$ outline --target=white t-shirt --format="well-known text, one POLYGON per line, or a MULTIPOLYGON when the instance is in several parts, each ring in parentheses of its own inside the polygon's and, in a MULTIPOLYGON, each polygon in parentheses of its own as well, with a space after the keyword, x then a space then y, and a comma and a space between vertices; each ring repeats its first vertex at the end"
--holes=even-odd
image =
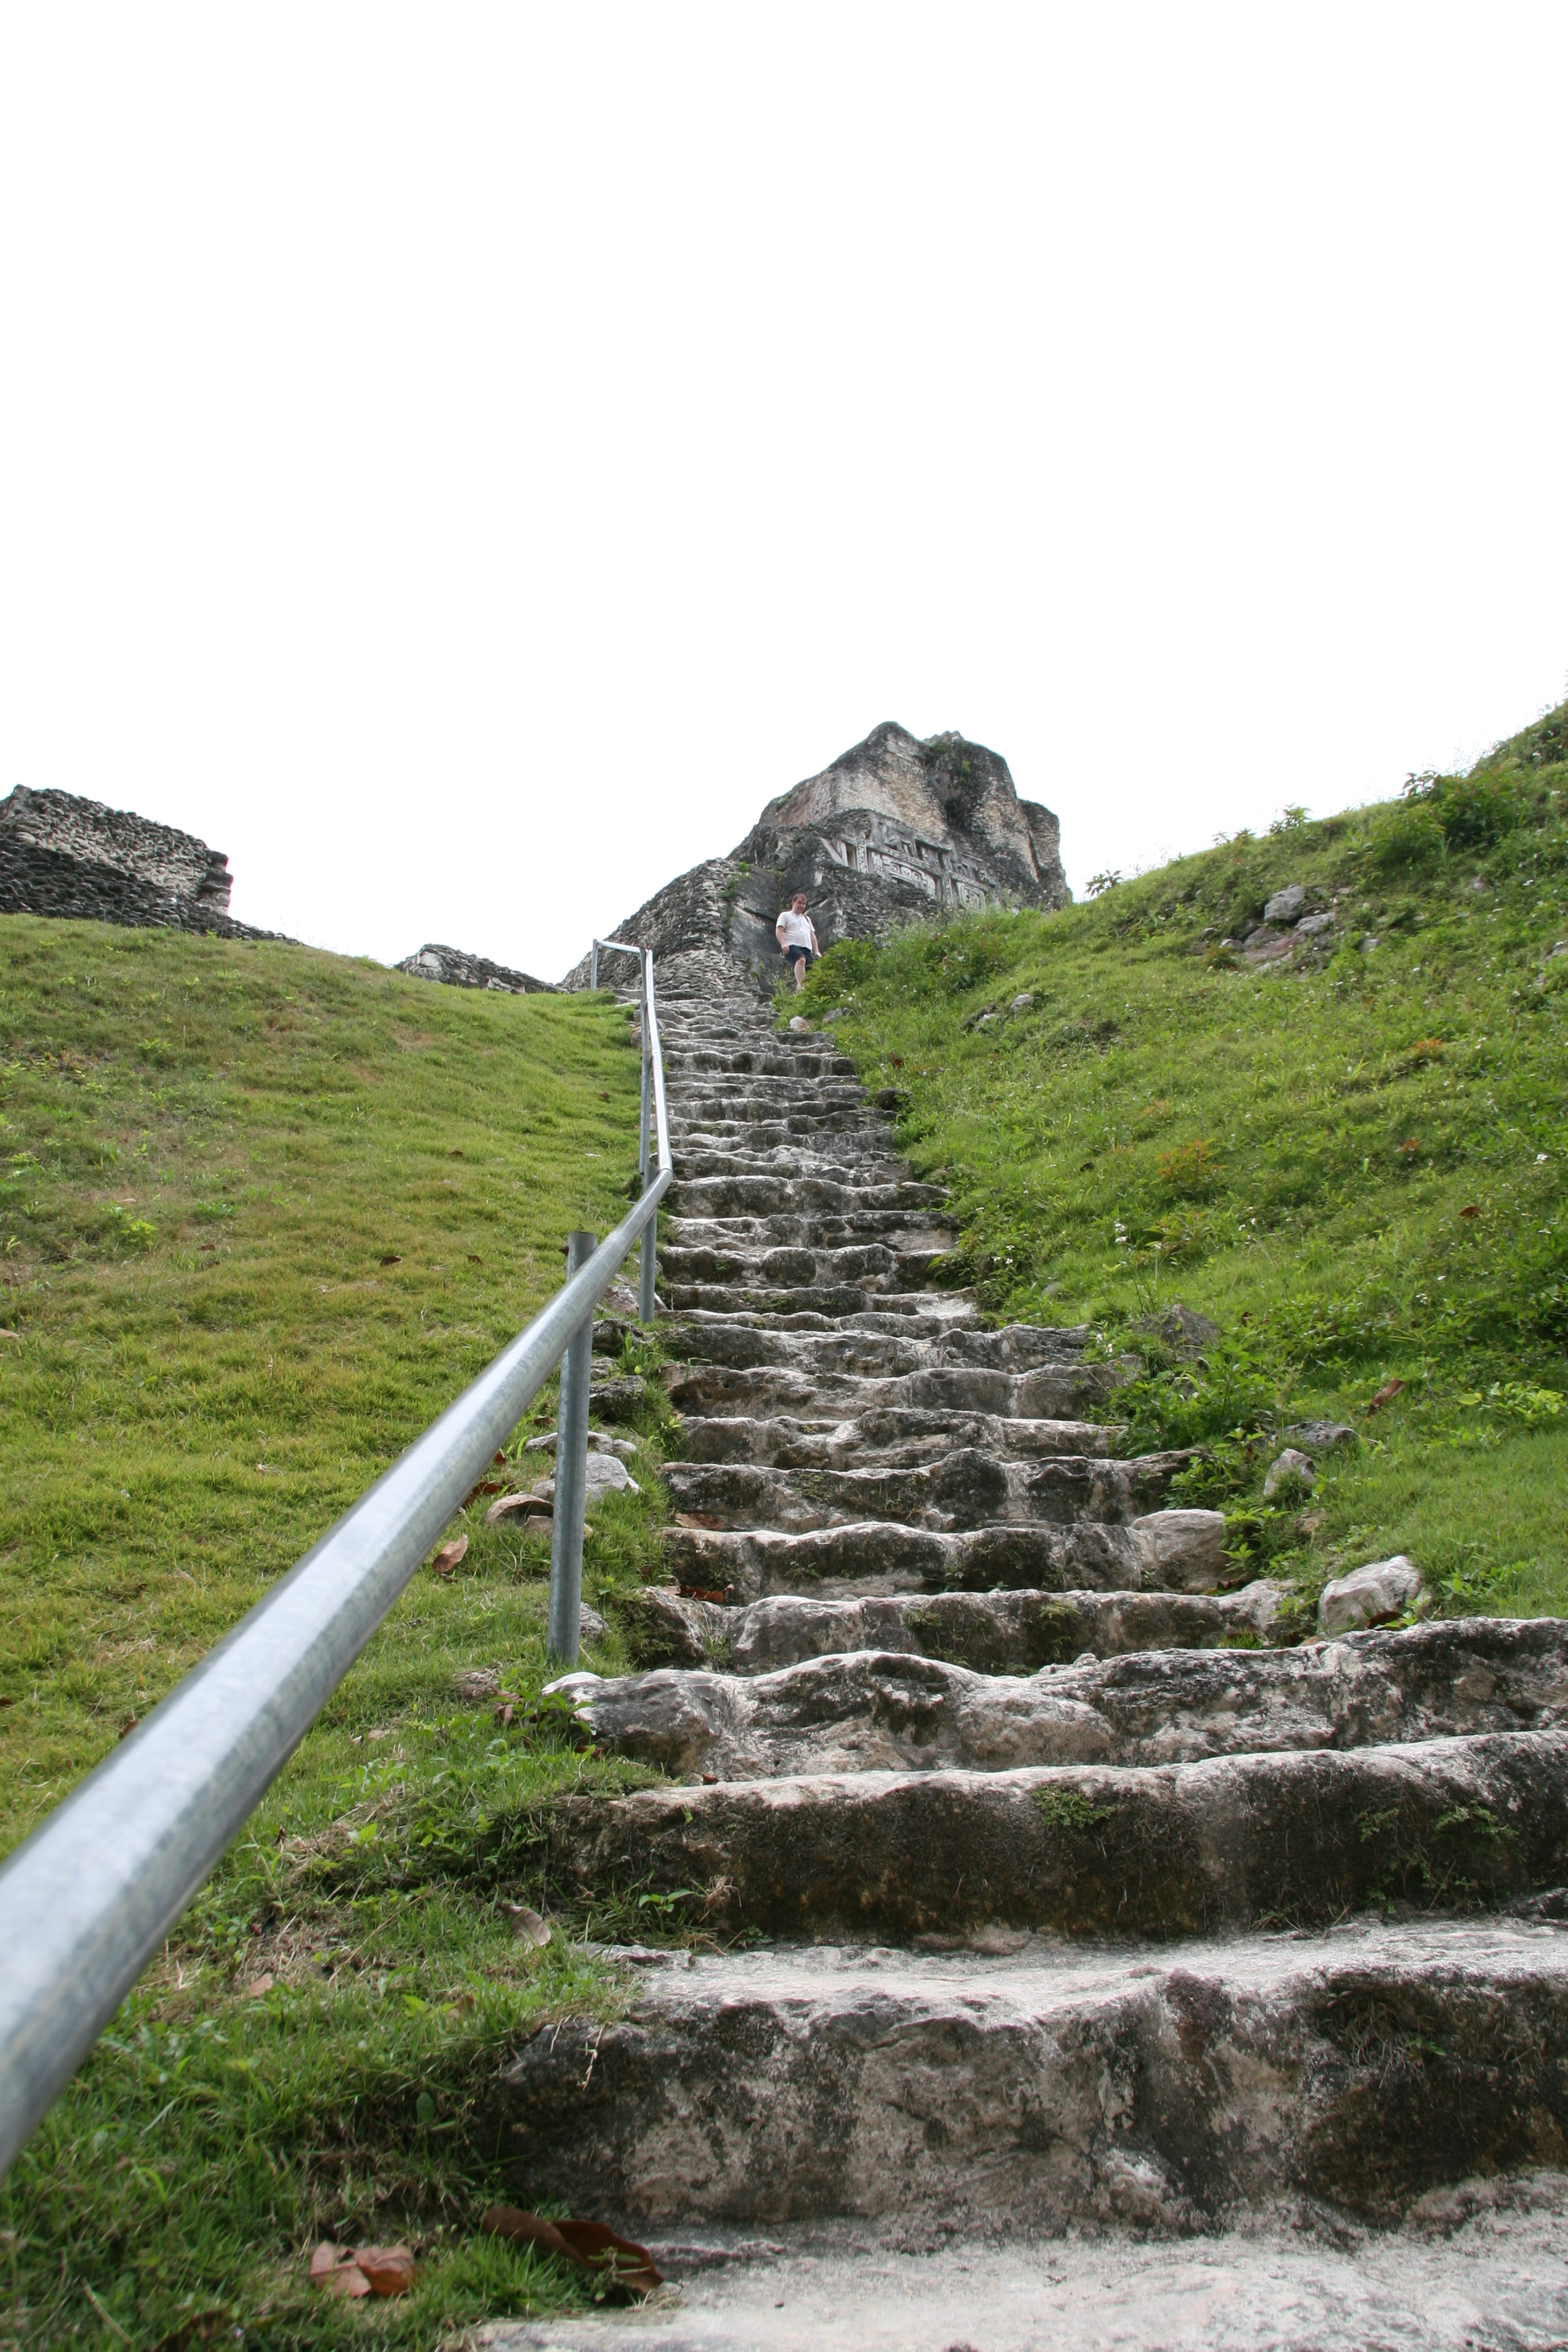
POLYGON ((776 928, 782 931, 784 947, 798 946, 810 951, 814 944, 813 927, 808 915, 795 913, 792 908, 781 911, 776 928))

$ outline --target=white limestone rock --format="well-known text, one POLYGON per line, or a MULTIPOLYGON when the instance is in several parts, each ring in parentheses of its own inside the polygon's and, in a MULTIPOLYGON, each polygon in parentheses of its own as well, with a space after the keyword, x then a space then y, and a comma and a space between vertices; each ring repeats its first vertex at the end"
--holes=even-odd
POLYGON ((1368 1564, 1325 1586, 1319 1603, 1320 1632, 1329 1635, 1354 1631, 1383 1623, 1411 1610, 1421 1596, 1421 1572, 1406 1556, 1397 1555, 1387 1559, 1368 1564))

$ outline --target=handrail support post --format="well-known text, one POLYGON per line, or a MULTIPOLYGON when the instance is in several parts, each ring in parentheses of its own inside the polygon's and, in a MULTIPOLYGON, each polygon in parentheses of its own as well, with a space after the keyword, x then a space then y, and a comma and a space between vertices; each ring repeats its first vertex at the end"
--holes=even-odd
MULTIPOLYGON (((651 954, 645 959, 642 1018, 643 1053, 639 1170, 642 1192, 646 1192, 649 1182, 650 1137, 654 1087, 653 1054, 653 1023, 649 1015, 652 990, 651 954)), ((643 1233, 640 1249, 638 1315, 644 1325, 653 1322, 656 1309, 657 1242, 658 1214, 657 1208, 643 1233)))
MULTIPOLYGON (((593 1328, 590 1312, 563 1357, 557 1423, 547 1640, 550 1657, 569 1668, 576 1665, 579 1645, 593 1328)), ((597 1236, 590 1231, 572 1231, 567 1239, 568 1280, 586 1264, 597 1249, 597 1236)))

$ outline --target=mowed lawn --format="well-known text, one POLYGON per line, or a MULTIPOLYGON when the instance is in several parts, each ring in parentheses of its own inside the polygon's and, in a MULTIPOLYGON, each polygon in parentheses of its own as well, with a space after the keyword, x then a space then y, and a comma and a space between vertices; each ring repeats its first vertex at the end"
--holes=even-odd
MULTIPOLYGON (((626 1016, 605 998, 510 997, 444 988, 300 948, 9 918, 0 920, 0 1844, 21 1837, 414 1438, 559 1286, 567 1230, 617 1223, 636 1169, 639 1067, 626 1016)), ((427 2344, 480 2316, 581 2299, 557 2264, 483 2235, 478 2215, 508 2191, 499 2134, 476 2123, 508 2052, 552 2016, 614 2010, 618 1987, 583 1948, 592 1919, 558 1920, 545 1948, 518 1938, 510 1902, 538 1899, 529 1826, 562 1790, 635 1784, 646 1772, 577 1751, 566 1727, 529 1709, 543 1680, 548 1538, 486 1528, 482 1497, 459 1517, 470 1549, 449 1581, 423 1570, 0 2190, 0 2347, 159 2346, 215 2311, 255 2345, 427 2344), (407 2237, 421 2259, 416 2293, 368 2313, 326 2301, 305 2283, 310 2247, 324 2235, 353 2243, 407 2237), (485 1666, 525 1702, 508 1721, 462 1693, 457 1676, 485 1666)), ((650 1401, 637 1427, 640 1492, 596 1505, 585 1555, 585 1595, 604 1602, 658 1559, 664 1406, 650 1401)), ((613 1620, 588 1660, 613 1670, 625 1657, 613 1620)), ((553 1423, 547 1391, 513 1443, 553 1423)))
POLYGON ((0 1792, 5 1843, 30 1825, 308 1546, 540 1307, 563 1276, 563 1234, 578 1223, 603 1233, 626 1212, 625 1182, 636 1165, 639 1066, 624 1016, 607 1003, 458 991, 302 949, 6 917, 0 933, 0 1235, 5 1287, 0 1300, 0 1792))

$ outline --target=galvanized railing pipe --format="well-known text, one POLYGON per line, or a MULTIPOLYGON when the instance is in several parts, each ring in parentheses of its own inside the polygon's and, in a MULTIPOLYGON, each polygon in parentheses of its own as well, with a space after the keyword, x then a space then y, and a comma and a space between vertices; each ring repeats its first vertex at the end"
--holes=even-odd
MULTIPOLYGON (((656 1214, 671 1178, 662 1074, 656 1056, 652 1075, 658 1167, 635 1207, 542 1311, 364 1495, 0 1866, 0 2173, 9 2165, 311 1725, 580 1329, 589 1337, 595 1306, 656 1214)), ((651 955, 644 958, 645 1001, 652 1015, 651 955)))

